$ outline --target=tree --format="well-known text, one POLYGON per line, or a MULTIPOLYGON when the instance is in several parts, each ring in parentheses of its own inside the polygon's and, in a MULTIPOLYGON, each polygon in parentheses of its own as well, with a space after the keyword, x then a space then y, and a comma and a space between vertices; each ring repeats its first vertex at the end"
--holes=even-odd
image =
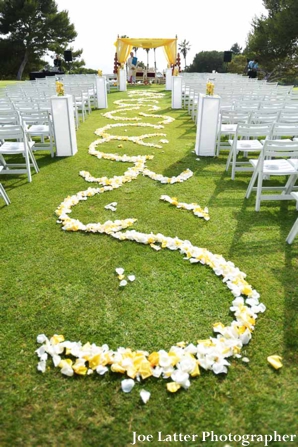
POLYGON ((223 59, 223 52, 213 51, 203 51, 196 54, 192 63, 187 70, 189 72, 211 72, 214 70, 218 72, 224 72, 223 59))
POLYGON ((233 55, 237 55, 241 54, 242 50, 242 46, 241 48, 238 43, 235 43, 235 45, 234 43, 230 49, 230 51, 231 51, 235 54, 233 55))
POLYGON ((228 67, 228 72, 231 73, 243 74, 246 73, 247 61, 247 57, 241 54, 237 54, 239 55, 235 55, 232 60, 229 64, 228 67))
POLYGON ((184 39, 179 45, 178 43, 178 49, 182 54, 184 58, 185 64, 185 71, 186 69, 186 56, 188 52, 189 51, 191 46, 189 42, 184 39))
POLYGON ((0 34, 5 35, 12 45, 22 49, 19 58, 19 65, 17 75, 18 80, 22 79, 23 72, 28 62, 36 59, 40 59, 47 51, 53 49, 56 44, 61 46, 73 41, 77 35, 73 24, 70 23, 67 11, 58 12, 57 6, 55 0, 0 0, 0 34))
POLYGON ((252 30, 249 35, 247 44, 246 53, 250 55, 255 54, 260 61, 261 66, 267 74, 267 78, 270 79, 272 74, 277 72, 286 67, 286 72, 297 55, 298 29, 297 24, 298 8, 298 4, 297 0, 263 0, 264 5, 268 10, 268 18, 263 15, 259 18, 255 18, 252 23, 252 30))

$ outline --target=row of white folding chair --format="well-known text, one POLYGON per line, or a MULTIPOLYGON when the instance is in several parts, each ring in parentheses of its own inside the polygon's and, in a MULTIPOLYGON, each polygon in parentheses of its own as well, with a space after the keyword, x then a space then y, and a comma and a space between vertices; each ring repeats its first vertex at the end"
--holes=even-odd
POLYGON ((52 158, 54 155, 54 134, 53 127, 49 111, 42 111, 38 109, 27 109, 18 111, 17 110, 2 112, 0 110, 0 126, 6 126, 22 125, 26 131, 29 142, 34 137, 39 138, 40 142, 35 141, 35 144, 32 150, 43 150, 50 151, 52 158), (44 140, 48 138, 48 142, 44 140))
POLYGON ((263 147, 261 149, 258 159, 251 159, 248 161, 252 164, 253 172, 246 194, 246 198, 249 198, 252 191, 256 191, 256 197, 255 210, 259 212, 262 201, 275 200, 294 200, 292 193, 295 188, 296 190, 295 183, 298 177, 298 141, 286 141, 266 140, 263 147), (285 184, 281 186, 264 186, 264 180, 271 178, 273 176, 286 176, 288 178, 285 184), (280 194, 262 194, 267 191, 272 191, 270 192, 280 191, 280 194))
POLYGON ((266 140, 271 139, 277 141, 277 140, 281 141, 282 138, 287 138, 286 142, 291 142, 287 137, 295 138, 298 134, 298 124, 270 123, 264 123, 260 124, 238 124, 233 139, 228 140, 231 147, 227 160, 226 169, 228 172, 230 165, 232 169, 231 177, 234 181, 236 171, 252 171, 251 167, 247 166, 250 163, 246 161, 237 161, 237 155, 242 152, 244 156, 248 153, 256 153, 260 152, 266 140), (261 140, 262 137, 266 139, 261 140))
POLYGON ((39 169, 32 150, 34 142, 28 140, 25 130, 22 125, 12 125, 10 126, 6 126, 0 127, 0 139, 3 143, 0 147, 0 164, 2 167, 0 174, 9 174, 13 175, 26 174, 30 183, 32 181, 31 168, 32 166, 38 174, 39 169), (24 162, 12 163, 11 156, 21 156, 24 158, 24 162))
POLYGON ((289 112, 285 112, 277 110, 267 110, 245 111, 241 110, 229 111, 222 111, 219 118, 217 141, 217 155, 219 155, 220 147, 225 144, 220 141, 222 136, 231 135, 235 134, 237 125, 238 123, 247 124, 261 124, 270 123, 274 124, 272 137, 277 138, 277 137, 292 136, 292 137, 296 135, 298 122, 298 113, 289 112))

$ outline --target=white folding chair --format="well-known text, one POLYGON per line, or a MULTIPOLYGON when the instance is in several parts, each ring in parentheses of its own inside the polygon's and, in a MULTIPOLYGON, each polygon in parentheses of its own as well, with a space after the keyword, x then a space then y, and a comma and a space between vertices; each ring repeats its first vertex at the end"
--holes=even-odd
POLYGON ((237 156, 240 151, 246 156, 249 152, 257 153, 261 151, 263 146, 258 138, 262 137, 269 138, 271 134, 273 125, 269 123, 265 123, 263 124, 238 124, 235 135, 233 139, 228 141, 231 147, 226 166, 226 170, 227 172, 231 164, 232 170, 231 177, 234 181, 236 171, 251 171, 253 170, 249 161, 237 160, 237 156))
POLYGON ((216 154, 219 155, 221 146, 228 146, 230 149, 230 145, 226 142, 224 145, 221 141, 221 136, 228 136, 232 137, 236 132, 237 128, 237 124, 242 123, 249 123, 250 119, 251 113, 250 111, 221 111, 219 119, 217 139, 217 149, 216 154))
POLYGON ((53 128, 49 113, 48 111, 27 111, 29 112, 21 111, 20 114, 23 125, 26 132, 28 136, 29 142, 34 137, 39 138, 40 142, 35 142, 35 143, 32 149, 34 151, 39 150, 43 150, 50 151, 53 158, 54 156, 54 148, 53 150, 54 135, 53 128), (48 138, 48 142, 44 141, 48 138))
MULTIPOLYGON (((298 217, 295 222, 286 239, 286 241, 288 244, 292 244, 293 241, 296 236, 297 236, 298 232, 298 217)), ((296 208, 298 211, 298 193, 296 192, 292 192, 291 194, 297 202, 296 208)))
POLYGON ((261 201, 268 200, 293 200, 291 193, 293 191, 295 183, 298 177, 298 142, 274 140, 266 140, 259 156, 258 160, 254 159, 249 160, 254 169, 246 194, 246 198, 249 198, 252 191, 257 191, 256 198, 255 210, 258 211, 260 210, 261 201), (289 176, 288 180, 284 186, 263 186, 263 180, 269 177, 267 176, 289 176), (263 194, 263 191, 282 191, 278 194, 263 194), (257 185, 255 188, 254 186, 257 180, 257 185))
POLYGON ((13 126, 14 125, 6 127, 0 127, 0 140, 4 142, 0 147, 0 164, 3 168, 0 172, 0 174, 10 174, 14 175, 23 174, 27 174, 29 183, 32 181, 31 168, 33 166, 37 174, 39 171, 32 149, 34 142, 29 142, 22 126, 19 125, 13 126), (15 156, 13 155, 23 156, 25 160, 23 163, 11 163, 11 156, 15 156), (7 162, 7 155, 9 159, 7 162))

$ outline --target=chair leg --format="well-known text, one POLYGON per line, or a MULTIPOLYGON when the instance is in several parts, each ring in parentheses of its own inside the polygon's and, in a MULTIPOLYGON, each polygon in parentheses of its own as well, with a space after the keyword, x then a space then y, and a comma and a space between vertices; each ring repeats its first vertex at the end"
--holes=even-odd
POLYGON ((260 211, 261 197, 262 189, 263 177, 262 172, 259 172, 257 186, 256 202, 255 207, 255 211, 260 211))
POLYGON ((32 182, 31 170, 30 161, 30 157, 32 161, 31 154, 29 156, 29 150, 25 155, 25 160, 27 172, 28 180, 28 182, 32 182))
POLYGON ((286 239, 286 241, 288 244, 292 244, 293 241, 296 236, 297 236, 298 232, 298 217, 295 222, 286 239))
POLYGON ((31 159, 31 161, 33 166, 37 174, 39 171, 39 169, 35 158, 33 153, 31 149, 28 150, 30 161, 29 159, 29 164, 31 159))
POLYGON ((249 184, 247 189, 246 196, 244 196, 248 199, 249 198, 253 188, 258 175, 258 171, 256 168, 253 173, 249 184))
POLYGON ((296 174, 290 176, 285 186, 285 189, 283 193, 281 194, 290 194, 295 184, 298 177, 296 174))
POLYGON ((221 135, 219 131, 217 139, 217 143, 216 156, 219 156, 220 151, 221 135))
POLYGON ((231 179, 233 180, 235 179, 236 165, 237 155, 237 151, 235 147, 233 147, 232 152, 232 168, 231 179))
POLYGON ((4 188, 0 182, 0 194, 3 198, 7 206, 8 205, 11 203, 11 202, 4 188))
POLYGON ((230 149, 226 165, 226 171, 228 172, 230 165, 232 157, 233 151, 233 147, 234 146, 230 147, 230 149))

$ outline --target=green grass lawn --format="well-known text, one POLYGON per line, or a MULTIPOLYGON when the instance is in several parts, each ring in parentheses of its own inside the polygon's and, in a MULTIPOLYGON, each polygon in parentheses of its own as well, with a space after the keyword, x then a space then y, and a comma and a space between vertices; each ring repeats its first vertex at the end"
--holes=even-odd
MULTIPOLYGON (((149 246, 127 241, 120 242, 107 235, 64 232, 56 222, 55 209, 67 197, 96 184, 87 184, 78 172, 85 169, 96 177, 122 175, 129 165, 123 163, 98 159, 88 154, 88 147, 96 138, 95 129, 117 122, 101 116, 106 111, 94 110, 77 132, 78 153, 72 158, 52 158, 46 152, 35 153, 40 171, 29 184, 25 176, 1 176, 1 181, 11 200, 10 207, 0 201, 1 223, 1 378, 2 392, 0 445, 5 446, 125 447, 133 443, 133 433, 153 436, 152 441, 137 441, 136 446, 209 446, 242 445, 235 442, 213 441, 201 442, 202 433, 243 435, 247 434, 272 435, 274 430, 281 434, 298 434, 298 354, 298 239, 290 246, 284 241, 297 216, 294 202, 263 202, 259 213, 254 212, 254 193, 249 200, 244 198, 250 177, 249 173, 238 173, 234 182, 225 171, 227 152, 222 150, 219 158, 201 157, 199 161, 193 152, 196 129, 185 110, 171 110, 170 95, 161 86, 144 88, 165 93, 156 113, 173 116, 176 120, 161 130, 169 141, 162 149, 144 147, 132 143, 112 141, 97 147, 104 152, 132 155, 154 154, 154 159, 147 162, 148 169, 167 176, 176 176, 189 167, 195 174, 188 181, 172 185, 158 183, 142 175, 118 189, 94 196, 74 207, 71 216, 85 223, 136 217, 135 230, 145 233, 158 233, 190 241, 194 245, 222 255, 247 274, 247 280, 259 293, 268 310, 259 316, 252 339, 242 352, 251 362, 232 359, 228 374, 217 376, 201 369, 201 376, 191 380, 191 388, 172 394, 166 390, 166 380, 152 377, 135 386, 130 394, 121 392, 122 375, 110 372, 105 375, 65 377, 49 361, 47 371, 43 374, 37 371, 37 334, 63 334, 67 340, 109 345, 112 350, 121 347, 151 351, 168 348, 180 341, 196 343, 198 339, 213 336, 212 325, 218 321, 228 324, 233 320, 229 308, 233 299, 230 292, 209 267, 185 261, 179 252, 167 250, 154 251, 149 246), (210 218, 208 222, 160 200, 162 194, 209 207, 210 218), (163 435, 178 433, 198 436, 197 441, 158 441, 158 431, 163 435), (122 266, 126 273, 135 275, 137 280, 120 289, 115 270, 122 266), (277 371, 267 364, 267 356, 274 354, 283 356, 283 368, 277 371), (140 400, 139 391, 143 388, 152 394, 146 406, 140 400), (107 211, 104 206, 113 201, 118 203, 116 212, 107 211)), ((136 135, 159 131, 129 128, 111 129, 114 135, 136 135)), ((127 92, 113 92, 108 95, 109 110, 116 110, 113 101, 127 97, 127 92)), ((157 118, 143 118, 144 122, 157 123, 157 118)), ((278 447, 285 444, 273 441, 267 445, 278 447)), ((126 116, 135 117, 139 111, 130 111, 126 116)), ((157 143, 160 137, 147 140, 157 143)), ((265 445, 251 442, 251 446, 265 445)))

